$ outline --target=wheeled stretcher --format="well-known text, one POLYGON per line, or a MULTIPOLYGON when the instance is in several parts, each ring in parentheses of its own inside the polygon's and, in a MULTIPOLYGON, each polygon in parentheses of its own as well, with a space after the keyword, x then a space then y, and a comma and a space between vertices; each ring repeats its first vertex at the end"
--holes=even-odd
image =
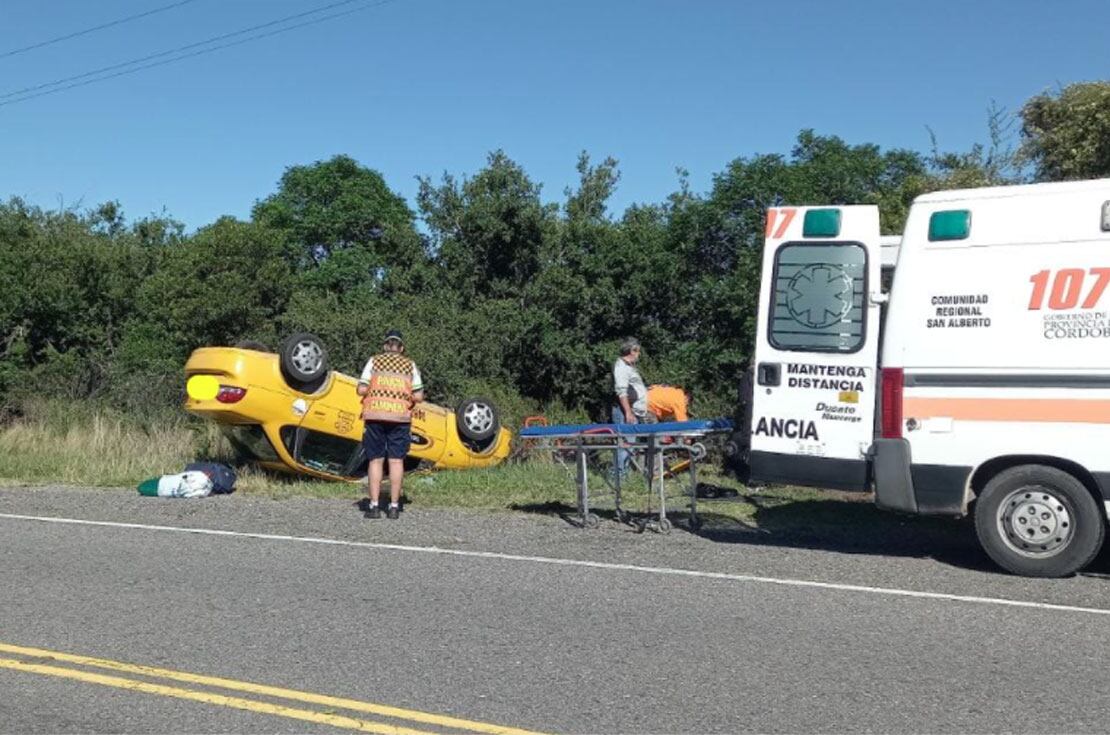
MULTIPOLYGON (((536 448, 549 449, 562 456, 573 457, 578 509, 583 528, 594 528, 601 522, 599 516, 591 510, 591 494, 587 459, 592 455, 613 451, 615 468, 617 452, 625 451, 642 461, 649 499, 658 498, 657 516, 645 522, 641 527, 665 533, 673 527, 667 516, 666 476, 667 472, 665 459, 669 456, 688 463, 690 523, 694 529, 700 525, 697 513, 697 463, 707 455, 702 441, 711 435, 731 432, 733 425, 730 419, 717 419, 649 424, 596 424, 537 426, 527 426, 519 432, 519 437, 536 448)), ((612 479, 612 493, 618 520, 625 522, 632 519, 622 505, 622 474, 615 472, 612 479)))

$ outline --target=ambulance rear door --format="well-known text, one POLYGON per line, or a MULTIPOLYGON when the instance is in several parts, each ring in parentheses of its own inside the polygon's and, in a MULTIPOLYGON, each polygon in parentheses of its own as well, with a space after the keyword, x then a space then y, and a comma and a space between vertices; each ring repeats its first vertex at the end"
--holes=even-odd
POLYGON ((844 206, 836 207, 784 207, 768 209, 756 343, 749 460, 752 480, 757 481, 854 490, 868 490, 869 472, 867 457, 875 431, 878 344, 880 340, 881 267, 882 263, 878 207, 872 206, 844 206))

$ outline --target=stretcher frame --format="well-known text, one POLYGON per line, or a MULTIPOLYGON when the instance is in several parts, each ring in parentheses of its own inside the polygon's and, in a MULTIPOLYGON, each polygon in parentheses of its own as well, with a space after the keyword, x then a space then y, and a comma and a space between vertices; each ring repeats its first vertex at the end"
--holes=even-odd
MULTIPOLYGON (((697 463, 707 455, 703 440, 713 434, 730 432, 733 423, 726 419, 646 424, 598 424, 525 427, 518 435, 536 448, 564 452, 573 451, 577 506, 582 528, 597 528, 601 518, 591 510, 588 458, 591 453, 614 452, 614 468, 616 468, 616 454, 622 450, 643 459, 643 472, 647 486, 649 507, 646 514, 651 518, 638 525, 639 529, 667 533, 673 528, 667 516, 666 471, 666 454, 681 455, 688 463, 689 480, 688 491, 691 529, 695 530, 701 526, 697 510, 697 463), (658 497, 658 511, 654 514, 649 505, 654 497, 658 497)), ((612 486, 616 515, 619 522, 632 522, 632 516, 622 506, 622 475, 617 471, 612 486)))

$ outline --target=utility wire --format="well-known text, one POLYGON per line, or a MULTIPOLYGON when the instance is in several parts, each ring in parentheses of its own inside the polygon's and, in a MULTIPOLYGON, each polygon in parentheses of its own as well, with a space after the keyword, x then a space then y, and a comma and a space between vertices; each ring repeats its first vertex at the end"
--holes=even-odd
POLYGON ((220 50, 323 22, 387 4, 395 0, 380 0, 376 2, 341 12, 332 14, 300 23, 213 47, 200 50, 107 75, 74 83, 66 86, 55 88, 0 102, 0 107, 9 105, 114 78, 220 50))
POLYGON ((0 53, 0 58, 5 58, 85 35, 91 33, 172 9, 196 1, 194 0, 180 0, 180 1, 144 12, 122 18, 102 24, 20 48, 0 53))
MULTIPOLYGON (((9 92, 0 95, 0 100, 18 97, 40 90, 95 76, 104 73, 171 55, 263 29, 353 3, 366 0, 339 0, 329 4, 313 9, 228 33, 219 35, 193 43, 71 76, 9 92)), ((195 54, 190 54, 180 58, 187 58, 195 54)), ((113 78, 117 74, 104 78, 113 78)), ((74 88, 70 86, 64 89, 74 88)))

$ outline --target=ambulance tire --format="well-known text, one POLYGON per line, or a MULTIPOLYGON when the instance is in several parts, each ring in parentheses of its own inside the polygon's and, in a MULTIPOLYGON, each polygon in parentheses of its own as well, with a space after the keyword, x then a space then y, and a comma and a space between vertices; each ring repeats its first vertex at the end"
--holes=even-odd
POLYGON ((1074 476, 1057 468, 1041 465, 1022 465, 1001 472, 989 481, 977 500, 974 514, 977 535, 983 548, 993 561, 1011 573, 1033 577, 1057 577, 1070 576, 1090 564, 1101 549, 1105 533, 1105 518, 1091 492, 1074 476))
POLYGON ((326 377, 328 370, 328 353, 321 340, 311 333, 295 333, 286 338, 282 343, 279 350, 281 372, 289 385, 298 390, 304 390, 310 386, 319 384, 326 377))

